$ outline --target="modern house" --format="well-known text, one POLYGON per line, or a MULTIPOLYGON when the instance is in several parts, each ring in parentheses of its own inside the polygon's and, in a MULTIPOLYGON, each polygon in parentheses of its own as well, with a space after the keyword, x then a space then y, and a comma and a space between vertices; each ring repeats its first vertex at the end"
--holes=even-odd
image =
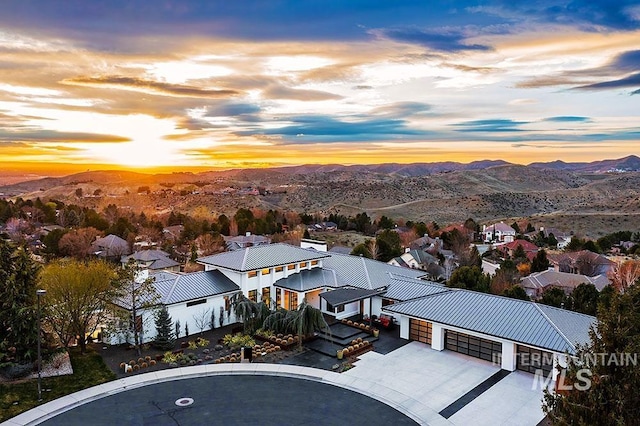
POLYGON ((528 296, 534 299, 541 297, 544 292, 549 288, 555 287, 561 289, 568 295, 578 286, 583 283, 588 284, 593 284, 599 292, 606 286, 610 284, 609 280, 605 275, 589 276, 564 272, 559 272, 552 269, 540 272, 533 273, 521 280, 521 284, 528 296))
MULTIPOLYGON (((392 315, 399 326, 401 338, 422 342, 439 351, 448 350, 498 363, 507 371, 522 370, 534 373, 540 370, 546 375, 557 375, 556 365, 566 366, 566 354, 575 354, 577 345, 589 341, 589 328, 597 321, 594 317, 530 302, 460 289, 451 289, 437 283, 421 279, 424 272, 417 269, 399 267, 363 257, 322 251, 279 243, 252 247, 197 259, 205 268, 204 272, 181 274, 162 272, 153 275, 156 289, 173 319, 189 325, 190 332, 199 331, 199 325, 209 329, 211 323, 222 311, 224 324, 235 321, 229 299, 239 291, 253 301, 263 300, 287 309, 296 309, 303 299, 326 314, 339 319, 360 315, 392 315)), ((140 321, 145 342, 153 338, 153 323, 148 324, 141 317, 140 321)))
POLYGON ((383 307, 383 311, 395 316, 399 320, 401 338, 423 342, 438 351, 448 350, 500 364, 502 369, 509 371, 519 370, 534 373, 540 371, 546 376, 553 374, 554 381, 558 374, 557 366, 566 367, 567 355, 575 355, 577 345, 589 342, 589 329, 596 321, 595 317, 531 302, 460 289, 451 289, 383 307))
MULTIPOLYGON (((140 279, 152 278, 157 295, 156 304, 166 306, 173 322, 180 322, 180 336, 185 335, 185 325, 192 335, 202 330, 210 330, 212 324, 216 327, 236 322, 235 314, 231 308, 231 298, 239 291, 239 287, 218 270, 183 274, 164 271, 148 274, 143 274, 140 279)), ((137 312, 136 325, 142 343, 153 341, 156 335, 156 331, 154 322, 153 309, 144 309, 137 312)), ((108 339, 111 344, 123 343, 131 340, 131 336, 127 334, 126 327, 120 327, 116 326, 110 331, 108 339)), ((131 310, 130 304, 125 300, 116 301, 116 305, 125 310, 131 310)))

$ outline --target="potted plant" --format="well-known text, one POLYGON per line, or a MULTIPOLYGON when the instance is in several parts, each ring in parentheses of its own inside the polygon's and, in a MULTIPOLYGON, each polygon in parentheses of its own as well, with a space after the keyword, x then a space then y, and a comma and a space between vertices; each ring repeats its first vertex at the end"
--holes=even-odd
POLYGON ((343 350, 341 349, 339 349, 336 351, 337 355, 337 359, 342 360, 343 358, 343 350))

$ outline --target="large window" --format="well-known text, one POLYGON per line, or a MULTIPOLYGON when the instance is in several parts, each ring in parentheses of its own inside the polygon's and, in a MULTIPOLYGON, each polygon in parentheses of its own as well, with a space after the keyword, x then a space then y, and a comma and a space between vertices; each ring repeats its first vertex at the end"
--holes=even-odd
POLYGON ((261 300, 266 303, 270 303, 270 287, 266 287, 262 289, 262 298, 261 300))
POLYGON ((298 308, 298 293, 296 292, 290 292, 289 305, 289 310, 294 310, 298 308))
POLYGON ((465 354, 488 361, 494 362, 501 358, 502 351, 502 347, 501 343, 486 339, 481 338, 458 332, 447 330, 446 333, 446 349, 465 354))
POLYGON ((229 313, 231 310, 231 301, 229 296, 224 296, 225 310, 229 313))
POLYGON ((277 288, 276 289, 276 306, 278 307, 282 307, 281 292, 281 290, 277 288))
POLYGON ((248 293, 248 299, 254 302, 258 301, 257 300, 257 290, 250 290, 248 293))
POLYGON ((409 320, 410 329, 409 338, 413 340, 428 344, 430 345, 432 342, 432 323, 425 321, 413 319, 409 320))

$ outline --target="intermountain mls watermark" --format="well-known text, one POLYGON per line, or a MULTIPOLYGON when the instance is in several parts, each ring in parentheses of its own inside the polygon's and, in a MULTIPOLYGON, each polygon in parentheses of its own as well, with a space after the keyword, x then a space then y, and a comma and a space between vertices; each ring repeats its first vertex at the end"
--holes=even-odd
MULTIPOLYGON (((593 372, 591 368, 595 366, 603 366, 634 367, 638 366, 638 353, 597 353, 585 354, 579 357, 572 357, 573 361, 576 365, 584 367, 577 370, 576 375, 575 382, 568 383, 566 379, 566 369, 562 367, 559 371, 557 377, 557 383, 554 383, 554 355, 550 353, 521 353, 516 355, 518 368, 534 372, 534 376, 532 386, 532 390, 550 389, 550 385, 555 384, 556 391, 568 391, 572 390, 585 391, 591 388, 593 372)), ((493 354, 493 360, 494 364, 501 365, 501 354, 493 354)))

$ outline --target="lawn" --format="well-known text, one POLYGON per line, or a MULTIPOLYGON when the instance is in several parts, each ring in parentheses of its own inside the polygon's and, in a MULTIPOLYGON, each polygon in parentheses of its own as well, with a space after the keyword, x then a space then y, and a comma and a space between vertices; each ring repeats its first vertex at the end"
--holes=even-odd
POLYGON ((83 355, 77 349, 73 349, 69 352, 74 374, 72 375, 47 378, 42 378, 42 393, 43 401, 37 402, 37 380, 31 380, 19 383, 5 384, 0 384, 0 422, 7 420, 38 405, 45 403, 80 390, 110 381, 116 378, 115 374, 106 366, 101 356, 92 350, 83 355))

